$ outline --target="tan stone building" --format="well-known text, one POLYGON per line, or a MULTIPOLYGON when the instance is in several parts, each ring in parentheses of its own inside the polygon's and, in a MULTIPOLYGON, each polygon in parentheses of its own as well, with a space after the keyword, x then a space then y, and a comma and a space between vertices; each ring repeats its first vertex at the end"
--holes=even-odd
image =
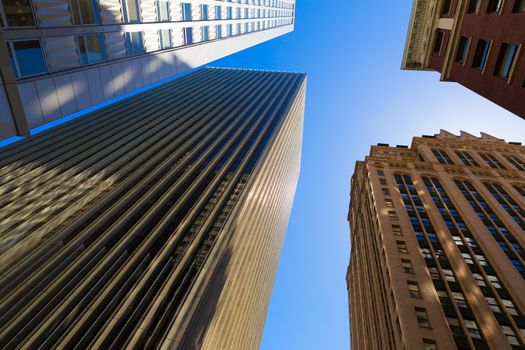
POLYGON ((371 349, 525 349, 525 148, 518 143, 511 143, 483 133, 479 138, 462 131, 460 136, 442 131, 434 136, 415 137, 410 148, 406 146, 390 147, 384 144, 373 145, 365 161, 358 161, 352 180, 349 220, 351 232, 351 257, 347 275, 352 345, 352 350, 371 349))

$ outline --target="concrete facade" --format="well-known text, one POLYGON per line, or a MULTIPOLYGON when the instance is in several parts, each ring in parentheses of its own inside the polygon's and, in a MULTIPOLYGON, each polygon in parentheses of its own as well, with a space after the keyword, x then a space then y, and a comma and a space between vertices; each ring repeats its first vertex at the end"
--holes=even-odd
POLYGON ((521 0, 414 0, 403 59, 402 68, 412 70, 430 70, 440 72, 442 81, 452 81, 457 82, 525 119, 525 59, 523 49, 525 42, 525 2, 521 0), (486 49, 481 45, 486 42, 486 49))
POLYGON ((68 348, 131 349, 258 349, 299 174, 306 85, 305 74, 205 68, 36 135, 16 144, 9 145, 0 152, 0 348, 36 347, 48 349, 68 348))
POLYGON ((525 343, 525 187, 525 147, 484 134, 479 138, 464 132, 457 136, 442 130, 438 135, 413 138, 411 146, 390 147, 384 144, 373 146, 365 161, 357 162, 352 180, 349 216, 351 239, 351 257, 347 275, 352 349, 525 349, 525 343))
POLYGON ((20 2, 20 9, 11 4, 7 11, 0 1, 0 39, 2 47, 0 51, 0 139, 16 135, 28 135, 31 129, 135 90, 292 31, 294 27, 294 0, 234 1, 200 0, 165 0, 161 1, 145 0, 85 0, 80 6, 91 6, 94 12, 81 24, 75 16, 78 0, 28 0, 20 2), (17 55, 15 46, 30 42, 37 46, 33 51, 39 51, 43 62, 42 70, 35 72, 28 69, 27 75, 19 62, 23 50, 17 55), (137 3, 137 19, 130 18, 125 4, 137 3), (96 41, 97 54, 88 55, 87 39, 96 41), (11 13, 26 12, 26 17, 19 18, 11 13), (137 37, 131 38, 129 33, 135 33, 137 37))

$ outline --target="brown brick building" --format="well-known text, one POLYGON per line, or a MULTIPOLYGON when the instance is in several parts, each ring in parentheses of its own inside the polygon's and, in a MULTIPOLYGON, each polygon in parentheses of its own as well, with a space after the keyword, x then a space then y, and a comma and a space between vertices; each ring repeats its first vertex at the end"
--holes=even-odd
POLYGON ((352 180, 350 209, 348 217, 351 231, 351 257, 347 275, 350 315, 352 349, 426 349, 525 349, 525 147, 518 143, 509 143, 486 134, 478 138, 462 131, 459 137, 442 130, 438 135, 413 138, 411 147, 404 146, 390 147, 384 144, 373 146, 365 161, 358 161, 352 180))
POLYGON ((441 72, 441 81, 455 81, 525 119, 525 61, 523 47, 525 40, 525 0, 414 0, 402 65, 402 69, 431 70, 441 72))

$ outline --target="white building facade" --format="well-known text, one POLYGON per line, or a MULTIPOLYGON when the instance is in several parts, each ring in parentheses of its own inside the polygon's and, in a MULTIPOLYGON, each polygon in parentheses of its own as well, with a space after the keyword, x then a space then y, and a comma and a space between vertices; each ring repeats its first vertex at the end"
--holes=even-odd
POLYGON ((188 70, 292 31, 294 26, 295 0, 54 0, 0 0, 0 86, 0 140, 17 135, 29 135, 31 129, 122 95, 188 70))

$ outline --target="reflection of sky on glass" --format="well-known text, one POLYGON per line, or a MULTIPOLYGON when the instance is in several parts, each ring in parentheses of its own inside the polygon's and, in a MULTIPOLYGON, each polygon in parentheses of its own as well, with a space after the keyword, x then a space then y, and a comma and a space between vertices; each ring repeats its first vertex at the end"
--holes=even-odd
POLYGON ((14 42, 14 50, 15 50, 20 72, 22 76, 28 76, 38 74, 44 72, 46 70, 38 40, 37 42, 35 39, 34 41, 14 42))
POLYGON ((512 141, 525 141, 525 121, 455 83, 440 82, 438 73, 401 71, 400 66, 412 1, 382 1, 380 8, 375 1, 334 0, 330 1, 298 0, 295 32, 211 64, 221 66, 299 71, 308 73, 307 106, 305 121, 301 175, 273 293, 261 348, 265 350, 286 349, 349 349, 348 307, 345 277, 349 254, 349 233, 346 219, 349 201, 350 179, 356 160, 364 159, 372 145, 379 142, 410 145, 412 136, 437 133, 441 127, 455 133, 465 130, 478 136, 481 130, 512 141))

